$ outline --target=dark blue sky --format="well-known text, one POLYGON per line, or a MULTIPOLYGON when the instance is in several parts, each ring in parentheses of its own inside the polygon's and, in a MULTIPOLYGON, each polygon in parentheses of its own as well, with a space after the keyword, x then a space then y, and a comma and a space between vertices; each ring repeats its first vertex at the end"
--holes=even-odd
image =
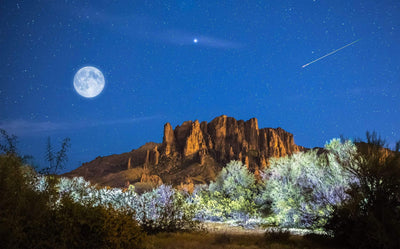
POLYGON ((342 134, 347 137, 363 137, 367 130, 377 130, 391 146, 400 136, 400 1, 376 0, 345 0, 207 1, 203 0, 181 1, 156 0, 148 1, 20 1, 2 0, 0 6, 0 127, 19 137, 19 149, 21 153, 34 155, 38 164, 43 164, 46 140, 49 135, 56 145, 64 137, 72 138, 67 171, 99 156, 130 151, 149 141, 162 142, 164 122, 170 122, 174 127, 187 120, 211 121, 215 117, 223 114, 240 119, 258 118, 259 127, 281 127, 294 134, 296 144, 308 147, 323 146, 326 141, 342 134), (106 82, 103 92, 92 100, 77 95, 73 87, 73 76, 83 66, 95 66, 103 72, 106 82), (360 41, 304 68, 301 66, 358 39, 360 41))

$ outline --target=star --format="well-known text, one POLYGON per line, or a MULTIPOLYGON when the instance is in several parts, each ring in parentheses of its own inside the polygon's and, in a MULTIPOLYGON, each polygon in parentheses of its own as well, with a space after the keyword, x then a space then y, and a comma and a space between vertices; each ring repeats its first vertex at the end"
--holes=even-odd
POLYGON ((194 38, 193 41, 194 43, 198 43, 198 39, 196 38, 194 38))

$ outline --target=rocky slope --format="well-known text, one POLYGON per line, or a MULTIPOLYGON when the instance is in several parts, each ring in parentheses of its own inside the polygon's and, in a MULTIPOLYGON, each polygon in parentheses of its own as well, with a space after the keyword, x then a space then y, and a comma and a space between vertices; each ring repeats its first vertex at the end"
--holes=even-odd
POLYGON ((215 178, 215 177, 225 164, 232 160, 240 160, 253 172, 258 176, 260 171, 268 166, 268 159, 272 157, 282 157, 305 149, 294 143, 293 135, 280 128, 265 128, 259 129, 257 119, 253 118, 247 121, 239 120, 224 115, 214 119, 210 123, 195 121, 187 121, 173 129, 169 123, 164 124, 164 134, 162 144, 148 143, 138 149, 123 154, 104 157, 99 157, 64 175, 69 177, 76 176, 82 176, 95 183, 116 187, 121 187, 132 184, 140 188, 147 188, 164 183, 179 185, 183 188, 190 188, 197 183, 207 183, 215 178))

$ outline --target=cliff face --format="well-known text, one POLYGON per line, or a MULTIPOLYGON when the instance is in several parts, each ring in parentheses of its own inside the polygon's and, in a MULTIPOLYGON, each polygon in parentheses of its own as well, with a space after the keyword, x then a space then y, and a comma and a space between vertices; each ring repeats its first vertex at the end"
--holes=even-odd
POLYGON ((293 135, 280 128, 267 128, 259 129, 257 119, 253 118, 247 121, 239 120, 224 115, 214 119, 210 123, 195 121, 187 121, 173 129, 169 123, 164 124, 164 134, 162 144, 149 143, 136 150, 119 155, 114 155, 102 158, 98 158, 65 175, 70 176, 83 176, 87 179, 99 184, 120 187, 127 183, 139 182, 144 183, 149 179, 149 183, 156 181, 178 185, 184 183, 205 183, 215 179, 215 177, 225 164, 232 160, 242 161, 251 171, 258 175, 261 170, 268 166, 268 159, 272 157, 282 157, 304 149, 294 143, 293 135))
POLYGON ((183 159, 198 159, 201 163, 201 158, 208 155, 215 159, 218 163, 224 164, 232 160, 239 160, 248 165, 250 169, 255 170, 256 167, 261 169, 267 166, 268 157, 280 157, 288 155, 303 149, 294 143, 293 135, 280 128, 275 129, 271 128, 267 128, 259 129, 257 119, 253 118, 247 121, 239 120, 224 115, 216 118, 209 123, 205 122, 200 123, 197 121, 186 121, 181 126, 177 126, 173 132, 169 123, 164 126, 164 139, 161 148, 161 155, 173 157, 178 156, 183 159))

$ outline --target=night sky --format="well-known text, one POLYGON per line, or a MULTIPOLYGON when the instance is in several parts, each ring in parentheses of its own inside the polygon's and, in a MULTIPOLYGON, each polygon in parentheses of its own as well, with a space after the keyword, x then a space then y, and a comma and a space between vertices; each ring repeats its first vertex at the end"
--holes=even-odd
POLYGON ((0 128, 18 136, 19 153, 33 155, 36 163, 43 166, 47 136, 51 138, 56 150, 64 137, 71 137, 66 172, 98 156, 127 152, 151 141, 162 142, 164 123, 169 122, 174 127, 187 120, 209 121, 222 114, 246 120, 256 116, 260 127, 280 127, 294 134, 296 144, 308 147, 322 146, 330 139, 341 135, 352 138, 363 137, 366 131, 377 130, 391 147, 400 137, 400 1, 379 0, 318 0, 208 1, 204 0, 94 1, 30 1, 1 0, 0 6, 0 128), (84 98, 75 91, 73 81, 75 73, 84 66, 93 66, 101 70, 105 78, 105 86, 101 94, 93 98, 84 98), (357 40, 357 42, 306 67, 301 66, 357 40))

